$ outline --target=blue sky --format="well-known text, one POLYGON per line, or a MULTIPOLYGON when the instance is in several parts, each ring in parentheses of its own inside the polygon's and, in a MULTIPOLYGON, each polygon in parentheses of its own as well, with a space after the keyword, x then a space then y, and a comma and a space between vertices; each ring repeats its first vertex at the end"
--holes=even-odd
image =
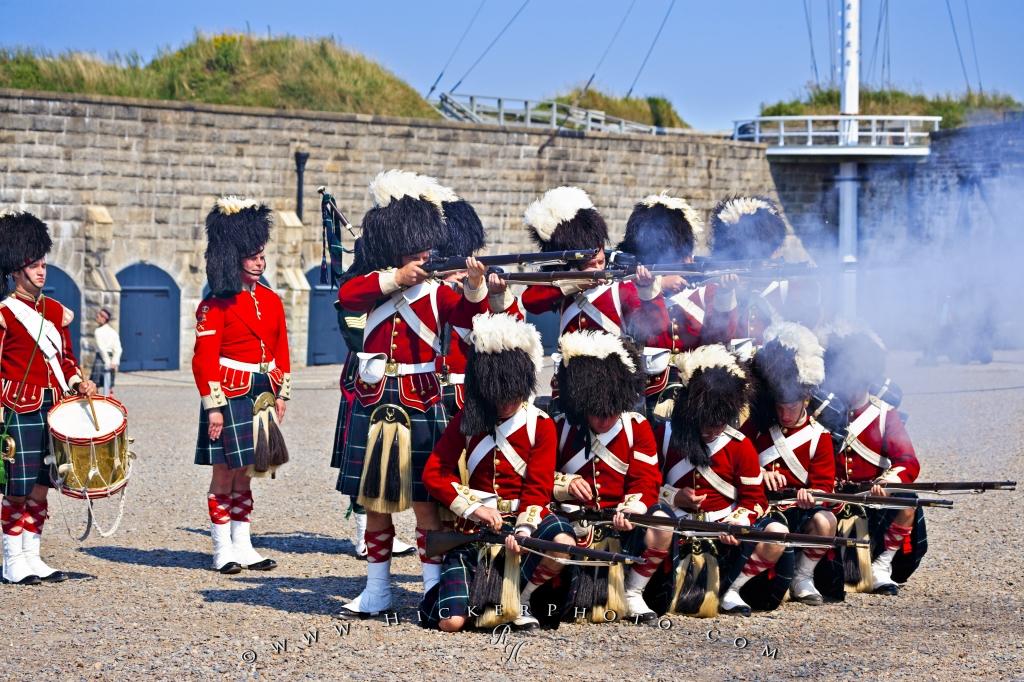
MULTIPOLYGON (((132 52, 150 57, 161 47, 176 47, 188 41, 196 30, 211 33, 228 31, 312 36, 329 35, 378 61, 423 92, 430 87, 481 0, 362 2, 191 0, 160 1, 0 0, 0 46, 32 46, 52 51, 132 52)), ((702 130, 730 128, 732 119, 756 114, 759 103, 797 96, 813 77, 803 0, 678 0, 634 92, 669 96, 685 119, 702 130)), ((543 98, 585 81, 593 71, 631 0, 532 0, 514 24, 459 88, 460 93, 543 98)), ((903 88, 925 92, 963 92, 965 84, 944 0, 890 0, 889 19, 892 81, 903 88)), ((1019 30, 1024 23, 1024 3, 1017 0, 950 0, 972 87, 979 85, 966 18, 969 7, 984 89, 1002 91, 1024 100, 1024 50, 1019 30)), ((621 95, 628 89, 671 0, 638 0, 597 76, 596 85, 621 95)), ((454 59, 440 87, 451 88, 521 4, 521 0, 487 0, 471 32, 454 59)), ((830 61, 827 16, 838 0, 808 0, 820 79, 827 80, 830 61)), ((872 61, 881 0, 863 0, 863 69, 872 61)), ((883 41, 879 43, 874 71, 864 77, 878 84, 883 41)))

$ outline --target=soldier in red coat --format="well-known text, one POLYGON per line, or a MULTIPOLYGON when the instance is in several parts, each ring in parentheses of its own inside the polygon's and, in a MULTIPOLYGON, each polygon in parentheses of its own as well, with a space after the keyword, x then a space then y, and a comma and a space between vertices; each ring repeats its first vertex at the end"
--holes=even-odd
MULTIPOLYGON (((753 439, 768 490, 796 489, 796 503, 774 505, 770 516, 793 532, 835 536, 837 522, 832 510, 815 501, 815 492, 834 492, 835 464, 831 436, 807 411, 812 391, 822 383, 825 377, 824 350, 812 331, 795 323, 782 323, 768 328, 765 333, 766 344, 756 352, 752 365, 758 388, 752 417, 746 430, 753 439)), ((823 603, 823 596, 815 584, 815 568, 829 550, 820 548, 804 548, 799 554, 790 591, 790 599, 814 606, 823 603)))
MULTIPOLYGON (((713 343, 683 354, 677 360, 682 386, 677 396, 670 421, 657 431, 664 475, 660 497, 678 515, 688 515, 699 519, 784 532, 786 527, 766 516, 767 506, 762 473, 753 444, 736 428, 749 408, 751 393, 749 371, 722 345, 713 343)), ((774 592, 774 584, 781 581, 783 594, 791 576, 774 576, 775 566, 784 551, 782 546, 763 543, 740 543, 730 534, 723 533, 711 554, 717 556, 718 582, 706 571, 704 584, 676 586, 672 594, 698 593, 694 604, 668 603, 677 612, 710 616, 718 596, 713 590, 718 585, 721 596, 717 611, 748 616, 752 607, 746 600, 761 593, 765 588, 747 584, 762 573, 768 573, 769 592, 774 592)), ((693 563, 696 548, 689 542, 678 548, 677 562, 693 563)), ((776 599, 758 600, 759 607, 774 608, 781 600, 781 595, 776 599)))
POLYGON ((643 598, 644 589, 668 553, 672 535, 667 530, 636 528, 624 513, 668 515, 668 509, 658 503, 658 489, 661 483, 656 442, 647 418, 633 410, 642 395, 645 379, 638 350, 632 343, 601 331, 573 331, 562 335, 559 345, 561 360, 558 377, 564 414, 557 419, 559 430, 557 471, 553 498, 568 508, 591 507, 616 510, 612 526, 578 527, 579 544, 614 551, 619 548, 644 560, 623 573, 619 564, 606 569, 586 569, 574 567, 574 585, 568 601, 573 614, 584 613, 595 623, 625 617, 636 622, 649 622, 657 616, 643 598), (592 583, 594 587, 583 589, 583 585, 592 583))
MULTIPOLYGON (((449 424, 427 462, 422 480, 432 496, 460 518, 460 526, 470 531, 482 526, 495 531, 509 531, 503 557, 494 546, 465 546, 445 555, 438 595, 425 601, 437 603, 426 611, 442 630, 452 632, 464 628, 475 609, 479 609, 478 625, 487 616, 486 609, 502 604, 504 620, 511 620, 517 629, 535 629, 539 624, 529 604, 534 591, 560 573, 563 566, 554 558, 522 553, 515 538, 526 536, 570 544, 576 542, 571 526, 548 512, 554 481, 557 435, 553 420, 532 404, 544 353, 537 329, 507 314, 479 315, 474 319, 468 365, 465 407, 449 424), (497 567, 509 589, 491 595, 473 583, 483 581, 483 561, 497 567), (468 480, 460 472, 460 461, 464 455, 468 480), (502 603, 502 596, 512 596, 512 603, 502 603)), ((496 615, 486 624, 503 618, 496 615)))
MULTIPOLYGON (((870 394, 870 387, 885 382, 885 348, 878 336, 866 331, 839 328, 826 334, 826 386, 850 406, 848 432, 836 453, 836 475, 840 486, 846 482, 871 482, 895 484, 915 481, 920 471, 920 465, 912 443, 898 412, 888 403, 870 394)), ((917 567, 927 548, 923 511, 911 509, 888 509, 846 510, 850 513, 866 514, 872 543, 871 590, 876 593, 895 595, 898 591, 897 582, 904 582, 917 567)), ((884 486, 876 485, 871 488, 871 495, 891 495, 884 486)))
POLYGON ((50 455, 50 434, 47 424, 47 413, 63 396, 73 393, 90 397, 96 394, 96 384, 83 378, 72 350, 69 326, 73 318, 72 311, 42 294, 47 272, 46 255, 53 246, 46 225, 29 212, 0 215, 0 451, 4 494, 1 513, 3 560, 2 574, 4 582, 25 585, 66 580, 66 574, 47 565, 40 557, 41 534, 48 515, 47 495, 51 480, 44 460, 50 455), (14 293, 8 292, 8 277, 14 278, 14 293))
MULTIPOLYGON (((637 269, 636 281, 594 282, 564 282, 560 284, 539 284, 526 287, 521 298, 523 306, 529 313, 540 314, 554 311, 560 313, 559 334, 577 331, 603 331, 614 336, 627 334, 643 340, 648 334, 641 329, 634 329, 634 324, 642 327, 644 318, 657 318, 657 311, 653 301, 660 296, 659 283, 642 264, 637 269)), ((599 249, 592 259, 577 267, 584 271, 603 270, 606 264, 604 248, 608 239, 608 230, 604 220, 584 191, 576 187, 559 187, 550 190, 528 207, 524 218, 533 238, 543 252, 591 249, 599 249)))
POLYGON ((289 456, 278 424, 284 419, 291 388, 290 359, 283 304, 279 296, 259 281, 267 265, 264 249, 270 235, 270 208, 255 201, 223 196, 205 220, 207 236, 206 272, 211 294, 200 303, 196 315, 196 338, 192 369, 202 403, 195 463, 213 467, 208 497, 214 569, 230 575, 243 569, 267 571, 276 567, 276 562, 259 554, 251 545, 252 477, 272 474, 289 456))
POLYGON ((391 609, 390 568, 394 528, 391 515, 412 507, 417 519, 417 539, 426 594, 440 580, 440 564, 423 553, 425 532, 441 527, 437 509, 422 481, 423 465, 448 422, 435 367, 445 324, 470 328, 473 315, 486 312, 488 292, 484 268, 475 258, 467 258, 468 277, 461 294, 433 279, 420 266, 446 237, 440 187, 434 179, 395 169, 380 173, 369 186, 375 204, 362 221, 361 253, 362 270, 343 283, 338 292, 342 308, 367 315, 362 351, 358 353, 358 375, 337 487, 343 494, 354 495, 367 512, 367 584, 362 593, 343 607, 339 618, 361 618, 391 609))
MULTIPOLYGON (((712 211, 710 222, 711 227, 712 259, 720 261, 768 261, 781 258, 780 252, 786 239, 787 229, 778 206, 770 198, 755 196, 736 196, 720 201, 712 211)), ((795 321, 813 329, 820 323, 822 310, 820 285, 813 279, 788 280, 780 279, 766 283, 752 283, 752 287, 740 289, 745 293, 739 298, 736 324, 730 329, 717 325, 709 333, 725 344, 731 339, 752 339, 755 345, 762 344, 764 330, 772 324, 783 321, 795 321)))
MULTIPOLYGON (((647 377, 646 398, 648 417, 652 416, 660 403, 663 418, 671 409, 670 396, 662 392, 679 381, 671 362, 677 354, 704 344, 722 340, 708 335, 712 330, 732 338, 736 325, 736 275, 727 275, 717 282, 704 282, 693 286, 680 276, 659 276, 663 297, 655 298, 655 306, 643 309, 629 326, 634 335, 642 335, 645 370, 647 377)), ((703 229, 703 222, 697 212, 684 200, 663 193, 646 197, 637 203, 627 222, 625 236, 617 248, 632 255, 642 264, 692 264, 696 237, 703 229)))

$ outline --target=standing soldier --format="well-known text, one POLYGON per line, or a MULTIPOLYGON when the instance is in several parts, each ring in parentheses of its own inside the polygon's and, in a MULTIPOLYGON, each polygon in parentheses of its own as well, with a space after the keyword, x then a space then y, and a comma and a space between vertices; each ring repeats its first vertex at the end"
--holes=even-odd
MULTIPOLYGON (((837 520, 831 510, 815 501, 814 492, 833 493, 835 480, 835 463, 831 437, 828 432, 807 410, 812 391, 822 383, 825 377, 824 350, 812 331, 795 323, 782 323, 765 330, 766 344, 756 352, 753 363, 758 391, 752 417, 746 430, 752 437, 764 475, 767 490, 797 489, 796 504, 773 506, 770 516, 793 532, 827 536, 835 536, 837 520)), ((820 548, 805 548, 799 554, 790 591, 791 600, 815 606, 823 603, 822 594, 815 585, 815 568, 829 550, 820 548)))
POLYGON ((3 581, 17 584, 36 584, 41 581, 60 582, 67 578, 63 572, 49 567, 40 557, 41 534, 48 515, 47 497, 50 476, 43 462, 50 454, 50 437, 46 417, 49 409, 66 394, 72 393, 92 397, 97 393, 95 383, 83 379, 73 353, 69 327, 73 317, 72 311, 42 294, 47 272, 46 255, 53 246, 46 225, 28 212, 0 215, 0 390, 0 481, 4 482, 2 508, 3 581), (13 277, 15 291, 8 297, 8 276, 13 277))
POLYGON ((271 225, 270 208, 255 201, 223 196, 207 217, 206 271, 210 292, 197 309, 196 341, 192 369, 202 402, 195 464, 213 466, 208 501, 213 547, 213 568, 225 574, 238 573, 243 568, 266 571, 276 567, 276 561, 261 556, 250 544, 250 517, 253 507, 251 476, 265 476, 287 461, 287 450, 278 424, 283 421, 291 388, 289 348, 282 300, 268 287, 258 282, 266 269, 265 246, 269 239, 271 225))
MULTIPOLYGON (((786 225, 775 202, 765 197, 751 196, 737 196, 720 201, 713 210, 710 222, 712 235, 711 256, 716 261, 753 261, 752 266, 756 269, 757 263, 781 258, 781 251, 787 235, 786 225)), ((759 289, 748 289, 739 301, 737 326, 734 330, 716 329, 711 333, 723 344, 736 337, 753 339, 756 346, 761 343, 764 330, 771 324, 785 320, 798 322, 810 328, 815 328, 821 320, 821 291, 817 282, 809 279, 791 280, 779 278, 764 285, 756 284, 759 289)))
POLYGON ((122 353, 122 345, 117 330, 110 326, 113 314, 106 308, 100 308, 95 317, 97 326, 94 333, 96 351, 90 379, 99 386, 105 395, 113 395, 113 388, 122 353))
MULTIPOLYGON (((888 403, 870 394, 870 387, 885 382, 885 349, 880 339, 870 332, 844 329, 831 332, 826 336, 825 353, 826 386, 850 407, 847 434, 836 454, 836 472, 839 485, 846 482, 908 483, 916 480, 921 469, 913 445, 897 410, 888 403)), ((841 515, 848 524, 865 515, 871 542, 870 580, 865 567, 861 567, 859 577, 863 582, 859 590, 891 595, 898 594, 898 582, 904 582, 918 566, 927 548, 925 523, 922 509, 862 509, 847 505, 841 515)), ((870 494, 884 496, 890 494, 884 486, 874 485, 870 494)))
POLYGON ((337 488, 344 494, 353 495, 367 510, 367 584, 362 593, 343 607, 339 618, 364 617, 392 609, 390 569, 394 529, 392 515, 412 507, 415 513, 425 594, 440 580, 440 563, 424 553, 425 532, 441 527, 437 509, 422 482, 423 466, 447 422, 436 371, 436 358, 441 349, 440 336, 446 323, 470 328, 473 315, 486 311, 488 291, 484 278, 486 269, 472 257, 467 259, 468 278, 461 295, 432 279, 420 266, 446 237, 439 187, 434 179, 394 169, 379 174, 369 186, 375 204, 362 221, 361 253, 364 273, 349 278, 339 289, 339 301, 344 309, 367 313, 351 415, 337 488))
MULTIPOLYGON (((474 320, 467 371, 466 404, 450 423, 429 458, 422 478, 431 495, 460 517, 460 526, 471 531, 480 527, 569 544, 576 543, 571 526, 548 512, 554 480, 557 434, 553 420, 532 404, 544 353, 537 329, 507 314, 477 316, 474 320), (460 459, 465 451, 468 480, 462 481, 460 459)), ((436 611, 430 610, 440 629, 451 632, 465 627, 472 606, 485 608, 500 604, 517 629, 535 629, 540 624, 530 611, 530 598, 534 591, 559 573, 563 566, 555 560, 530 554, 519 559, 519 545, 511 535, 506 541, 504 561, 497 555, 496 548, 467 546, 445 554, 436 611), (507 587, 500 595, 480 594, 487 590, 470 588, 482 579, 481 561, 504 567, 502 585, 507 587), (480 604, 471 603, 471 593, 480 595, 480 604), (501 601, 506 592, 510 603, 501 601)))
POLYGON ((626 617, 638 623, 651 621, 657 616, 644 600, 643 591, 667 554, 673 535, 666 530, 633 526, 624 513, 668 515, 668 508, 658 503, 658 490, 661 483, 656 442, 650 425, 643 415, 632 411, 646 384, 639 353, 631 342, 601 331, 564 333, 559 344, 562 360, 557 372, 564 414, 559 417, 559 451, 554 496, 557 501, 575 506, 615 510, 612 527, 594 526, 579 529, 579 545, 642 556, 643 562, 631 566, 625 576, 619 563, 606 569, 576 569, 569 607, 583 609, 594 623, 626 617))
MULTIPOLYGON (((713 341, 708 334, 708 330, 728 330, 730 339, 736 325, 735 275, 728 275, 719 282, 705 282, 692 286, 681 276, 664 276, 659 278, 664 295, 663 305, 658 305, 653 315, 641 315, 641 322, 632 324, 632 329, 645 335, 644 361, 647 378, 646 396, 648 417, 654 414, 666 388, 677 383, 677 372, 671 364, 677 354, 713 341)), ((662 193, 649 196, 637 203, 627 222, 625 236, 617 248, 636 257, 639 263, 649 265, 657 263, 682 265, 692 263, 696 237, 703 229, 703 222, 698 214, 685 200, 662 193)), ((670 403, 664 403, 662 410, 670 410, 670 403)))

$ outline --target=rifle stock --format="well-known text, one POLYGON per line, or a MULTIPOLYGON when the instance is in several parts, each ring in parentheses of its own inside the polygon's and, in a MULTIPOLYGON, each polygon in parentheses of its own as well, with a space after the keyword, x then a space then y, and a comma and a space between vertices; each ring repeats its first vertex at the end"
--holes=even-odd
MULTIPOLYGON (((620 563, 643 563, 642 558, 620 552, 610 552, 591 549, 528 537, 516 537, 517 541, 521 547, 540 552, 557 552, 566 554, 574 558, 588 559, 596 561, 620 563)), ((484 542, 490 544, 504 544, 506 537, 511 533, 497 533, 490 531, 481 531, 470 534, 442 531, 432 531, 427 533, 425 549, 428 556, 439 556, 465 545, 477 542, 484 542)))

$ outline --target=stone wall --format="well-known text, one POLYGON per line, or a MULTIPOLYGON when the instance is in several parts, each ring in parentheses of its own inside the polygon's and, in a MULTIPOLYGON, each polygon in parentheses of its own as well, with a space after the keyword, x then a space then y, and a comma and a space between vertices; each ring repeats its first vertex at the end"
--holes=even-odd
MULTIPOLYGON (((169 272, 182 289, 180 362, 187 362, 191 354, 193 314, 205 283, 202 222, 217 194, 238 194, 261 198, 278 212, 267 277, 286 301, 294 362, 301 365, 306 359, 309 288, 304 273, 320 263, 320 224, 316 186, 326 184, 355 223, 369 206, 367 183, 382 169, 400 167, 436 176, 474 204, 488 229, 491 252, 531 249, 520 218, 527 204, 550 187, 569 183, 586 188, 618 237, 636 199, 665 189, 685 197, 706 213, 720 197, 733 193, 764 193, 775 197, 774 181, 762 146, 700 134, 666 137, 596 134, 561 136, 550 142, 545 131, 316 112, 294 112, 0 89, 0 206, 30 209, 50 224, 57 245, 51 260, 82 284, 87 319, 96 305, 118 306, 117 272, 140 260, 169 272), (305 175, 304 222, 295 217, 296 178, 294 152, 310 153, 305 175)), ((90 338, 91 318, 83 326, 83 340, 90 338)))

